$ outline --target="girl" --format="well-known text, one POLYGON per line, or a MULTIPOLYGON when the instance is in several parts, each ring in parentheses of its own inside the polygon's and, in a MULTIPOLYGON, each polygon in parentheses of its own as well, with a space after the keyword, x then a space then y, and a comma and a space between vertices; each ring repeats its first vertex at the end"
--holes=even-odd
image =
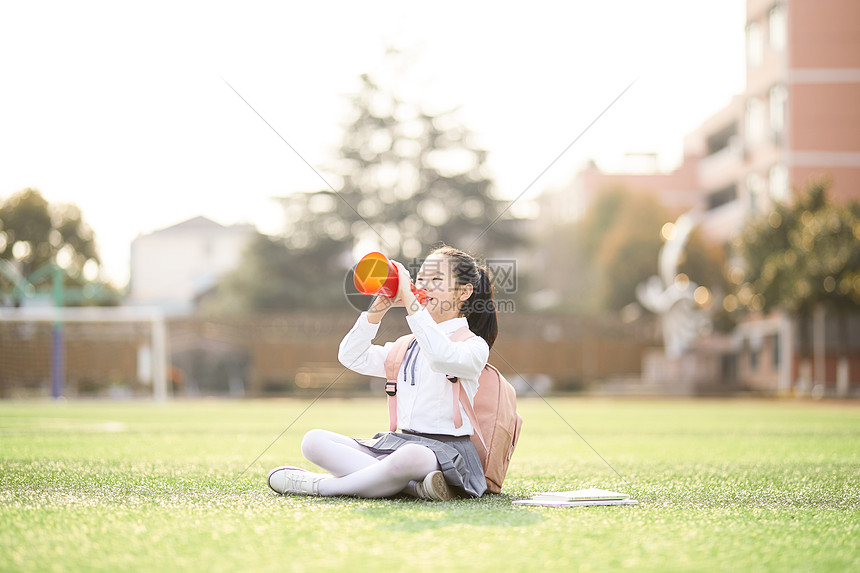
POLYGON ((487 488, 479 456, 469 437, 473 431, 470 420, 461 405, 462 425, 456 429, 453 418, 452 385, 448 378, 457 376, 471 402, 477 390, 478 380, 498 331, 492 284, 486 269, 478 265, 469 254, 451 247, 443 247, 433 251, 425 260, 417 275, 416 286, 427 290, 427 299, 422 307, 410 289, 411 276, 402 264, 394 262, 399 274, 399 289, 395 298, 377 297, 340 344, 338 358, 343 365, 363 375, 385 377, 384 363, 393 343, 373 345, 381 319, 392 306, 406 306, 408 324, 415 338, 409 347, 398 374, 397 403, 397 424, 400 432, 378 434, 371 439, 354 439, 324 430, 311 430, 304 436, 301 447, 306 459, 330 472, 320 474, 289 466, 275 468, 268 474, 267 483, 277 493, 331 496, 342 495, 376 498, 404 493, 424 499, 447 500, 456 495, 480 497, 487 488), (449 336, 466 325, 476 336, 460 342, 451 341, 449 336))

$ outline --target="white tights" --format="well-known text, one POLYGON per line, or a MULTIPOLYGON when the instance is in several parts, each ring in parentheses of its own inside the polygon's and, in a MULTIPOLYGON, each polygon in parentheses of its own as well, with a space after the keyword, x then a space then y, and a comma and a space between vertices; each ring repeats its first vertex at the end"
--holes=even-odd
POLYGON ((323 479, 319 484, 319 493, 324 496, 347 495, 369 498, 387 497, 402 492, 413 493, 414 480, 420 480, 430 473, 441 469, 433 451, 424 446, 416 444, 406 444, 392 453, 380 459, 367 448, 357 443, 351 438, 327 430, 314 429, 306 433, 300 447, 305 458, 329 472, 335 477, 323 479))

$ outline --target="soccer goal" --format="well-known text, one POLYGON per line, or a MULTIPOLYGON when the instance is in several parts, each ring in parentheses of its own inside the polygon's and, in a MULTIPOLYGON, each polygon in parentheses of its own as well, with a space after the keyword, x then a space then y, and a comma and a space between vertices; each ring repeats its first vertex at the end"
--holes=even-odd
POLYGON ((55 397, 118 397, 151 396, 159 403, 168 399, 167 328, 161 309, 138 307, 41 307, 0 308, 0 398, 55 397))

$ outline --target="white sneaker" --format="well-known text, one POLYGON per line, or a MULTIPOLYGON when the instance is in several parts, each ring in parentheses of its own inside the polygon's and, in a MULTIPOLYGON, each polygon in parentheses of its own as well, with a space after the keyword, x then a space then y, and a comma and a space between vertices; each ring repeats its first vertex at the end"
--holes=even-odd
POLYGON ((314 473, 301 468, 290 466, 281 466, 270 471, 267 477, 267 483, 271 489, 280 494, 315 495, 319 495, 318 483, 324 478, 331 477, 326 474, 314 473))
POLYGON ((454 496, 445 480, 441 471, 434 471, 427 475, 423 480, 416 483, 415 488, 418 497, 425 500, 446 501, 451 500, 454 496))

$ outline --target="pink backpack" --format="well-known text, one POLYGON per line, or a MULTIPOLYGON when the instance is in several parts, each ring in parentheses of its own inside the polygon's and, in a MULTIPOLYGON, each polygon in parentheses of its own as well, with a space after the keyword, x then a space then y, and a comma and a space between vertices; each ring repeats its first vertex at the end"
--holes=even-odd
MULTIPOLYGON (((479 386, 472 405, 465 392, 461 392, 461 385, 458 379, 451 378, 453 385, 453 415, 455 427, 462 427, 461 403, 475 430, 471 438, 477 450, 482 463, 489 493, 500 493, 510 460, 518 440, 523 420, 516 410, 516 391, 494 366, 487 364, 479 376, 479 386)), ((397 376, 409 345, 415 335, 405 335, 396 340, 385 361, 389 414, 389 429, 393 432, 397 430, 396 396, 397 376)), ((475 336, 466 326, 451 335, 452 341, 462 341, 475 336)))

